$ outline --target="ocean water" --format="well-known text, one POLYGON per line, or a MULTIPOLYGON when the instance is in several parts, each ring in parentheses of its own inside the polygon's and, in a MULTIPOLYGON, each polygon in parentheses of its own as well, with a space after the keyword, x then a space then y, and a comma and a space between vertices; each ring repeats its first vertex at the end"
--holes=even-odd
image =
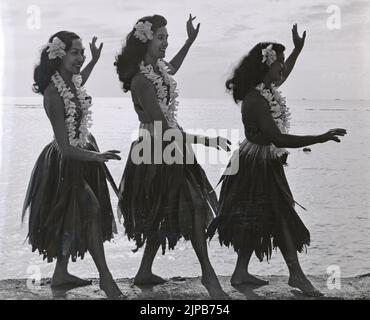
MULTIPOLYGON (((307 274, 326 275, 329 266, 339 266, 342 276, 352 276, 370 272, 370 225, 369 221, 370 175, 369 171, 370 151, 370 101, 362 100, 351 101, 335 100, 287 100, 292 112, 291 134, 320 134, 331 128, 342 127, 349 131, 340 144, 332 142, 311 146, 312 152, 306 153, 299 149, 291 149, 286 173, 295 200, 309 210, 296 209, 311 233, 312 242, 307 252, 299 255, 304 270, 307 274)), ((21 210, 29 178, 35 162, 42 149, 52 138, 52 129, 43 109, 41 97, 33 98, 3 98, 0 112, 2 126, 0 190, 0 279, 15 278, 27 278, 35 267, 39 267, 42 277, 50 277, 55 263, 47 264, 38 253, 33 253, 25 240, 27 233, 27 223, 21 225, 21 210)), ((138 126, 137 118, 129 98, 95 98, 93 109, 94 124, 91 130, 98 142, 101 150, 116 149, 121 150, 122 160, 109 162, 108 166, 118 185, 125 165, 131 141, 138 126)), ((238 139, 244 137, 239 108, 230 100, 181 99, 177 121, 187 130, 207 130, 210 135, 222 134, 232 139, 236 147, 238 139)), ((154 263, 154 271, 163 277, 200 275, 200 268, 190 243, 181 241, 175 249, 163 255, 159 252, 154 263)), ((142 254, 142 249, 137 254, 131 251, 136 246, 125 238, 123 228, 117 221, 119 233, 113 241, 105 244, 107 261, 114 277, 133 277, 138 268, 142 254)), ((209 245, 209 254, 217 275, 231 275, 237 256, 231 248, 220 247, 216 237, 209 245)), ((199 147, 197 155, 213 186, 216 186, 222 170, 230 154, 220 152, 218 161, 214 161, 214 150, 205 152, 199 147)), ((288 271, 278 250, 269 262, 260 262, 253 256, 249 271, 261 275, 285 275, 288 271)), ((79 276, 94 277, 98 274, 91 258, 88 254, 85 259, 70 264, 70 270, 79 276)), ((112 204, 116 209, 117 200, 111 191, 112 204)))

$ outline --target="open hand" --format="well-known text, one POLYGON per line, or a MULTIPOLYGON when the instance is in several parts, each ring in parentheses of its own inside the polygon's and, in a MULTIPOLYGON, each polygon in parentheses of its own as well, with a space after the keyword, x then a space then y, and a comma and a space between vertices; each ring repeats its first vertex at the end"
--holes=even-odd
POLYGON ((229 146, 231 145, 231 142, 227 139, 223 137, 219 136, 215 138, 209 138, 209 144, 208 146, 217 148, 219 150, 224 149, 222 150, 229 151, 231 150, 229 146))
POLYGON ((302 37, 299 36, 297 28, 297 24, 294 24, 292 28, 292 36, 294 45, 296 50, 297 50, 301 51, 304 45, 306 36, 306 31, 303 32, 302 37))
POLYGON ((193 21, 197 18, 191 16, 193 15, 189 14, 189 18, 186 24, 188 37, 188 40, 192 43, 194 42, 199 32, 200 24, 201 23, 198 23, 196 28, 194 28, 193 21))
POLYGON ((101 52, 103 47, 103 43, 100 44, 99 49, 96 45, 97 38, 95 35, 92 39, 92 42, 90 43, 89 44, 92 57, 92 60, 96 62, 97 61, 99 60, 101 52))
POLYGON ((327 133, 326 133, 322 135, 323 139, 323 142, 331 141, 340 142, 340 138, 339 140, 338 136, 343 136, 347 134, 347 133, 346 129, 338 128, 334 129, 329 130, 327 133))
POLYGON ((98 154, 97 162, 106 162, 110 160, 121 160, 121 157, 117 154, 121 152, 117 150, 108 150, 108 151, 101 153, 98 154))

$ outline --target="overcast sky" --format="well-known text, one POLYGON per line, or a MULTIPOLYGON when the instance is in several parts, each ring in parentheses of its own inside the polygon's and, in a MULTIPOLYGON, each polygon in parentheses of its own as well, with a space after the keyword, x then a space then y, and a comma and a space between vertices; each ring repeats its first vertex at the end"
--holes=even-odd
POLYGON ((292 23, 298 23, 299 32, 307 30, 306 44, 293 73, 282 89, 287 96, 291 98, 348 99, 370 99, 370 60, 369 56, 370 42, 370 5, 368 0, 339 1, 311 0, 169 0, 139 0, 135 1, 117 0, 55 1, 47 0, 1 0, 1 32, 0 39, 3 43, 0 50, 2 80, 1 87, 3 96, 32 96, 31 86, 34 66, 39 55, 39 48, 46 43, 50 35, 61 30, 74 31, 82 37, 87 51, 87 62, 90 58, 88 43, 94 34, 105 43, 101 58, 87 85, 90 94, 96 97, 106 96, 113 97, 123 96, 113 64, 115 54, 119 51, 126 35, 140 17, 156 13, 164 15, 168 21, 169 43, 166 59, 170 60, 186 40, 186 21, 190 12, 197 17, 196 21, 201 23, 200 33, 175 79, 179 82, 180 97, 195 98, 228 98, 224 88, 224 82, 238 60, 258 42, 268 40, 280 41, 287 46, 286 57, 293 48, 291 36, 292 23), (326 12, 331 4, 338 6, 341 14, 340 29, 330 29, 326 24, 333 12, 326 12), (36 5, 40 10, 40 29, 29 28, 30 15, 27 11, 30 5, 36 5))

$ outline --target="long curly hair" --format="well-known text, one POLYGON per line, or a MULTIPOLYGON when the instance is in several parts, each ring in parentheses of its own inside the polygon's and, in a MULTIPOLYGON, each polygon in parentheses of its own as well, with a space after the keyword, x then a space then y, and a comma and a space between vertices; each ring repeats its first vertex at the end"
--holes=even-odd
MULTIPOLYGON (((135 29, 133 28, 126 38, 126 41, 122 48, 121 52, 116 56, 114 64, 120 81, 122 82, 122 87, 124 92, 130 91, 131 81, 134 76, 139 70, 140 63, 143 61, 148 48, 150 42, 148 41, 144 43, 134 36, 135 29)), ((151 29, 154 33, 158 29, 167 25, 167 20, 163 16, 157 15, 147 16, 140 19, 136 22, 143 22, 147 21, 152 24, 151 29)))
MULTIPOLYGON (((46 88, 49 84, 51 80, 51 76, 57 71, 58 71, 62 63, 62 59, 58 57, 54 59, 49 59, 47 49, 47 45, 45 45, 41 52, 40 59, 39 63, 35 66, 34 71, 34 83, 32 87, 33 91, 43 95, 46 88)), ((65 51, 67 52, 72 46, 72 41, 76 39, 81 39, 78 35, 72 32, 66 31, 60 31, 52 35, 49 39, 50 43, 56 37, 63 41, 66 46, 65 51)))
POLYGON ((284 45, 279 43, 269 42, 261 42, 254 46, 252 50, 244 57, 242 59, 237 66, 233 71, 232 76, 227 80, 225 84, 226 88, 232 95, 236 104, 243 100, 248 91, 262 82, 269 70, 269 66, 262 62, 263 57, 262 54, 262 50, 271 44, 277 55, 283 53, 285 49, 284 45))

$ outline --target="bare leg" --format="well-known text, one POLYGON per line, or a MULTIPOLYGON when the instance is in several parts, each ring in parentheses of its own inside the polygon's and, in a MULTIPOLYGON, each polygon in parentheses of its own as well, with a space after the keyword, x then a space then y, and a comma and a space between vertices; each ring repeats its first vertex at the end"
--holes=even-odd
POLYGON ((319 297, 323 295, 319 290, 315 288, 305 275, 300 265, 298 258, 297 252, 292 240, 286 221, 282 220, 282 224, 284 239, 284 245, 281 249, 284 259, 288 267, 290 273, 288 284, 293 287, 298 288, 307 296, 319 297))
POLYGON ((123 299, 124 296, 116 283, 113 278, 107 266, 105 256, 103 243, 101 235, 101 229, 97 221, 94 221, 92 225, 91 232, 89 240, 88 249, 92 257, 97 268, 99 273, 100 283, 100 289, 106 293, 108 299, 116 300, 123 299))
POLYGON ((217 299, 224 299, 229 297, 223 290, 221 286, 214 270, 210 262, 208 255, 207 248, 205 231, 203 227, 204 223, 204 217, 196 213, 194 215, 193 232, 191 241, 195 252, 197 256, 201 266, 202 274, 202 279, 201 281, 208 291, 211 297, 217 299))
POLYGON ((89 280, 87 280, 81 279, 68 273, 68 268, 69 256, 62 256, 61 254, 61 256, 57 258, 57 260, 53 276, 51 282, 51 286, 53 287, 64 286, 76 286, 74 287, 90 285, 93 283, 89 280))
POLYGON ((264 285, 268 284, 268 281, 262 280, 250 274, 249 275, 248 268, 250 259, 253 252, 253 248, 252 247, 248 247, 243 249, 239 250, 238 255, 238 257, 235 269, 231 278, 231 284, 234 285, 250 284, 255 285, 264 285))
POLYGON ((113 278, 108 268, 106 261, 103 244, 102 235, 101 225, 99 212, 100 208, 98 201, 95 196, 93 192, 88 185, 85 185, 86 194, 81 195, 81 199, 86 208, 86 210, 90 210, 91 226, 89 231, 88 240, 88 250, 91 255, 99 273, 100 283, 100 289, 106 293, 108 299, 116 300, 125 298, 124 296, 116 283, 113 278))
POLYGON ((135 277, 134 282, 135 285, 152 285, 161 284, 166 282, 166 280, 152 273, 152 268, 153 262, 160 245, 160 242, 157 236, 153 236, 147 239, 147 243, 145 248, 141 262, 140 267, 135 277))

